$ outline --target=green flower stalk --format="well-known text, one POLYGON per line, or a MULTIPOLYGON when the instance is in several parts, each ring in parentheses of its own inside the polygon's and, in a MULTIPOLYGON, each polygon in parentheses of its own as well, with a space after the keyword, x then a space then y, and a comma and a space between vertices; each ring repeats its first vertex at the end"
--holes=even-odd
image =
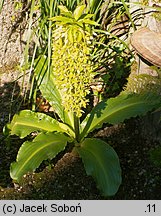
POLYGON ((77 13, 77 20, 76 17, 76 12, 72 13, 68 11, 65 7, 60 7, 62 12, 62 16, 58 16, 53 18, 54 21, 56 21, 56 28, 53 32, 53 42, 52 49, 53 47, 52 61, 54 80, 55 83, 62 96, 62 104, 67 112, 73 112, 77 117, 81 117, 82 113, 82 108, 86 108, 88 101, 86 97, 89 92, 89 87, 92 80, 94 76, 94 66, 90 58, 91 47, 90 36, 91 35, 87 27, 90 23, 92 24, 96 23, 88 19, 89 15, 85 18, 81 19, 83 10, 85 9, 85 5, 79 7, 74 11, 80 12, 79 17, 77 13))

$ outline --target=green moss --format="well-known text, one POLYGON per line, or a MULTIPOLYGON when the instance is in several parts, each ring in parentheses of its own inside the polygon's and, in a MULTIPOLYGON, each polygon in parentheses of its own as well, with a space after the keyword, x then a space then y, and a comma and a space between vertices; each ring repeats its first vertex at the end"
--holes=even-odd
POLYGON ((161 147, 159 147, 155 149, 150 151, 150 160, 157 166, 161 167, 161 147))

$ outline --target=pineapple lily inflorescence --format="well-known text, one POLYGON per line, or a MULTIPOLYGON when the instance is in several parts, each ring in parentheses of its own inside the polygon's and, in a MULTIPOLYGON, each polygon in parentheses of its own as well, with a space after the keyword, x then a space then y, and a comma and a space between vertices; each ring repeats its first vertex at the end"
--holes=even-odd
POLYGON ((52 65, 53 69, 54 81, 62 97, 62 104, 67 112, 73 112, 77 117, 81 117, 82 113, 82 108, 86 107, 88 101, 85 96, 89 93, 89 86, 94 76, 94 66, 90 58, 91 48, 91 34, 89 25, 95 25, 98 24, 89 19, 94 15, 90 14, 87 15, 83 14, 85 7, 84 5, 77 7, 73 13, 69 11, 66 7, 62 6, 59 7, 61 12, 60 16, 53 17, 52 20, 56 22, 56 27, 53 31, 53 43, 52 47, 53 51, 52 58, 52 65))

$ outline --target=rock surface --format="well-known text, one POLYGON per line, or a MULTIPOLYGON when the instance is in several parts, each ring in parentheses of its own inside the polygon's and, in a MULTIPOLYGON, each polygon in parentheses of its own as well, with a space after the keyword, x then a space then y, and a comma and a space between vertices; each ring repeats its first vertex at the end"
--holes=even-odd
POLYGON ((22 8, 15 10, 15 6, 14 1, 10 0, 5 0, 4 3, 2 10, 0 14, 0 64, 0 68, 4 66, 5 65, 14 65, 18 63, 22 57, 22 54, 25 40, 24 35, 25 30, 26 26, 26 20, 25 13, 22 13, 22 8))

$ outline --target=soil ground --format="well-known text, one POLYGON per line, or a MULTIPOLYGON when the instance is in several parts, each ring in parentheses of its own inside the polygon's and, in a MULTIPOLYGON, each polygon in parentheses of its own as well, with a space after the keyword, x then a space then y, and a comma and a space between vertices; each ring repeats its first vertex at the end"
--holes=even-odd
POLYGON ((0 199, 52 199, 77 199, 81 200, 88 199, 96 199, 133 200, 143 199, 152 200, 161 199, 161 166, 156 166, 154 161, 150 159, 150 151, 159 147, 161 147, 161 128, 158 122, 158 113, 150 114, 141 118, 130 119, 123 124, 112 126, 104 125, 103 129, 95 132, 93 136, 104 140, 114 147, 120 159, 122 171, 122 183, 116 195, 112 197, 102 197, 94 181, 91 177, 87 176, 84 169, 83 164, 80 158, 72 154, 71 149, 66 149, 64 153, 62 153, 55 159, 51 161, 44 161, 35 174, 29 174, 25 176, 21 185, 14 183, 10 177, 9 172, 10 163, 15 161, 18 150, 23 141, 16 137, 11 137, 10 139, 6 139, 2 132, 3 127, 9 120, 9 115, 13 115, 18 110, 22 97, 18 97, 20 89, 19 83, 7 80, 1 78, 0 87, 0 187, 0 199))

